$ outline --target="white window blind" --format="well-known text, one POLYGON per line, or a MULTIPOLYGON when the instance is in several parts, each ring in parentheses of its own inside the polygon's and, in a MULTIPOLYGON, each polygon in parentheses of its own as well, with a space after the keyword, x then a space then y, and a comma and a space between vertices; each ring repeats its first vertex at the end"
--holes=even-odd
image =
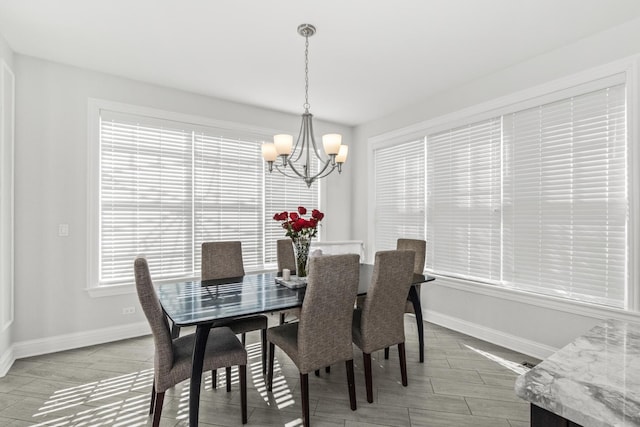
POLYGON ((408 238, 425 239, 425 145, 424 138, 394 146, 378 148, 374 150, 375 174, 375 251, 395 249, 397 238, 408 238))
MULTIPOLYGON (((274 214, 286 211, 290 212, 296 210, 298 206, 303 206, 309 210, 305 218, 310 218, 312 208, 322 210, 319 205, 319 190, 320 182, 314 182, 310 188, 302 180, 289 178, 274 170, 271 174, 265 174, 265 264, 271 266, 277 264, 277 251, 276 240, 286 238, 285 231, 281 226, 281 222, 273 220, 274 214)), ((313 162, 311 166, 312 174, 317 173, 318 167, 318 162, 313 162)), ((324 226, 321 221, 319 227, 324 226)))
POLYGON ((132 274, 132 261, 136 255, 143 254, 153 261, 154 276, 162 279, 182 276, 192 271, 192 198, 190 190, 192 178, 192 162, 191 133, 175 123, 160 123, 152 120, 103 112, 101 116, 100 191, 100 232, 99 283, 104 284, 131 282, 132 274))
POLYGON ((626 190, 626 161, 625 85, 617 85, 504 116, 505 148, 504 195, 504 251, 505 255, 504 284, 541 293, 620 307, 625 306, 627 226, 628 206, 626 190))
POLYGON ((499 117, 427 136, 427 268, 447 275, 494 282, 500 280, 501 213, 501 182, 500 178, 501 158, 501 121, 499 117))
MULTIPOLYGON (((426 132, 426 162, 412 166, 417 170, 425 168, 427 172, 426 210, 427 270, 441 275, 460 278, 552 296, 628 309, 628 267, 629 223, 627 108, 625 75, 617 74, 533 99, 523 100, 521 104, 507 106, 502 114, 479 122, 432 133, 426 132)), ((413 177, 403 175, 403 169, 394 155, 422 158, 401 145, 374 151, 376 170, 376 250, 390 248, 404 225, 403 212, 411 212, 405 206, 414 196, 403 192, 402 187, 414 185, 413 177)))
POLYGON ((201 261, 201 246, 203 242, 238 240, 242 241, 243 261, 246 270, 254 270, 261 269, 263 264, 263 226, 262 222, 263 208, 262 198, 263 192, 263 164, 259 142, 213 135, 198 131, 195 135, 194 159, 195 167, 194 189, 195 225, 196 232, 194 241, 195 271, 199 276, 201 261))
POLYGON ((157 281, 197 277, 200 273, 202 241, 238 240, 242 241, 244 268, 249 271, 271 267, 275 262, 275 240, 285 235, 272 218, 275 212, 295 208, 301 204, 311 209, 318 208, 318 183, 308 189, 302 181, 282 177, 279 173, 266 174, 260 144, 271 136, 257 134, 253 131, 231 130, 100 109, 99 233, 98 285, 132 283, 132 262, 136 255, 146 255, 157 281))

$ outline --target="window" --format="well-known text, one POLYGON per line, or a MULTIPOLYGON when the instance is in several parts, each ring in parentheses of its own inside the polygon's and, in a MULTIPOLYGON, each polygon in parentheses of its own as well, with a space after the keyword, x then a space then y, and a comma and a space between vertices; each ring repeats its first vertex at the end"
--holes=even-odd
POLYGON ((625 300, 626 254, 628 204, 626 190, 625 85, 617 85, 506 115, 504 119, 505 162, 508 167, 504 171, 504 248, 509 257, 505 265, 503 281, 506 285, 543 293, 623 308, 625 300))
POLYGON ((423 238, 425 227, 424 199, 425 195, 425 175, 424 171, 425 151, 424 138, 395 146, 378 148, 374 151, 375 173, 375 246, 378 250, 396 249, 396 238, 423 238))
POLYGON ((271 138, 265 130, 262 134, 254 130, 194 124, 195 120, 173 120, 161 112, 130 113, 125 106, 118 109, 97 106, 99 118, 99 170, 97 207, 97 273, 95 280, 100 286, 132 283, 132 261, 138 254, 147 256, 157 281, 199 277, 202 241, 241 240, 243 244, 243 258, 246 270, 254 271, 272 267, 275 262, 275 240, 284 235, 272 219, 273 214, 304 202, 310 207, 318 207, 318 186, 308 188, 294 180, 281 178, 278 173, 267 174, 260 152, 261 142, 271 138))
POLYGON ((428 250, 426 268, 444 274, 473 279, 480 279, 492 282, 500 280, 500 243, 501 217, 500 212, 501 194, 500 181, 501 153, 501 118, 492 118, 487 120, 430 135, 427 138, 427 177, 428 186, 427 209, 427 232, 428 250))
MULTIPOLYGON (((413 167, 426 169, 426 230, 421 236, 427 240, 427 270, 440 275, 618 308, 627 308, 629 203, 627 166, 626 87, 624 74, 618 74, 516 104, 505 106, 501 111, 483 114, 484 118, 446 129, 425 127, 426 162, 413 167)), ((381 156, 386 152, 403 154, 403 145, 382 149, 374 145, 376 213, 393 205, 403 210, 408 197, 421 197, 396 190, 406 185, 416 187, 415 179, 388 170, 403 170, 397 160, 389 161, 381 156)), ((376 215, 376 250, 383 249, 380 243, 402 236, 402 218, 397 226, 394 221, 403 215, 394 214, 387 217, 376 215)), ((406 212, 415 212, 419 208, 413 207, 406 212)))

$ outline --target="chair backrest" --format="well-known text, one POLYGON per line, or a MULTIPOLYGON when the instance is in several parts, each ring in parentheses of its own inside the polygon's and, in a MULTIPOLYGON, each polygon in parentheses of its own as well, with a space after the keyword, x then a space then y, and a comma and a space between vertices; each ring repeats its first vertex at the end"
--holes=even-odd
POLYGON ((135 259, 134 266, 135 278, 137 294, 144 313, 150 325, 154 340, 155 350, 155 357, 154 366, 156 380, 166 377, 173 364, 174 355, 171 335, 169 325, 161 306, 153 285, 146 259, 140 257, 135 259))
POLYGON ((423 274, 425 265, 426 251, 426 240, 398 238, 397 241, 397 250, 410 250, 415 252, 414 269, 414 273, 419 274, 423 274))
POLYGON ((242 254, 242 245, 240 241, 223 241, 219 242, 202 242, 201 280, 208 280, 221 279, 244 276, 245 275, 242 254))
POLYGON ((415 255, 413 251, 405 250, 392 250, 375 253, 375 261, 372 279, 362 306, 361 322, 362 348, 363 352, 370 353, 377 350, 404 342, 404 311, 407 298, 412 281, 415 255))
POLYGON ((293 246, 293 242, 289 239, 278 239, 277 242, 277 263, 278 273, 281 273, 284 268, 289 269, 292 275, 296 273, 296 263, 294 250, 293 246))
POLYGON ((310 258, 305 295, 299 318, 298 337, 299 371, 304 374, 341 361, 353 359, 352 330, 353 307, 357 292, 359 277, 359 256, 355 254, 344 254, 310 258))

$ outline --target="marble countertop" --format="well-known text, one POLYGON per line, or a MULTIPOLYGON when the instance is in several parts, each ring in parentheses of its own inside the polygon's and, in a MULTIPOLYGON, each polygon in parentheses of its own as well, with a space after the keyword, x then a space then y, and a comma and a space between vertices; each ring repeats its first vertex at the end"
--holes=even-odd
POLYGON ((585 427, 616 426, 640 426, 640 323, 607 320, 563 348, 516 380, 515 391, 518 396, 536 405, 585 427))

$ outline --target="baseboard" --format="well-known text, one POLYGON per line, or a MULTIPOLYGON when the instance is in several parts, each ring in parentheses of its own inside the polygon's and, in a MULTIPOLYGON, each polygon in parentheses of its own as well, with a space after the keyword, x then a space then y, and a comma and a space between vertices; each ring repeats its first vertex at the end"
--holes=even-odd
POLYGON ((17 359, 62 351, 94 345, 147 335, 151 333, 148 322, 139 322, 132 324, 112 327, 61 335, 40 339, 17 342, 12 345, 14 360, 17 359))
POLYGON ((489 328, 470 322, 434 311, 430 310, 423 310, 423 320, 439 325, 492 343, 539 359, 545 359, 559 350, 541 343, 529 340, 497 330, 489 328))
POLYGON ((8 372, 15 360, 13 345, 4 352, 0 358, 0 378, 4 377, 8 372))

